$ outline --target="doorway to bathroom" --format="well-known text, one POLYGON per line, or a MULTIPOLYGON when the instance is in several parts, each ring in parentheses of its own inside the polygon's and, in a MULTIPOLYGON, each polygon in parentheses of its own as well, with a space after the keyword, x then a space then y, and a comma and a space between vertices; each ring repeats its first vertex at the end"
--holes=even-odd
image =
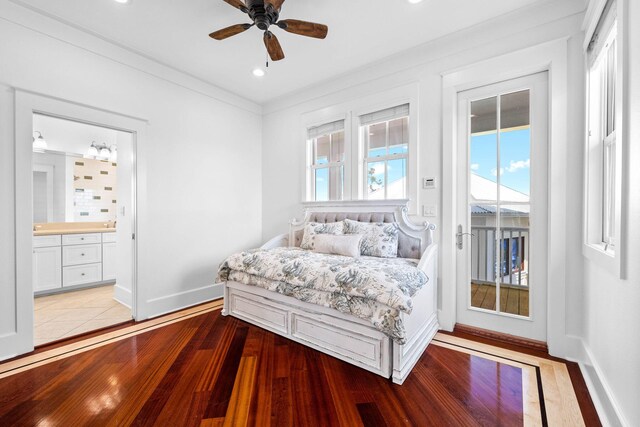
POLYGON ((132 223, 133 203, 133 135, 129 132, 34 112, 32 119, 33 126, 32 149, 33 242, 32 277, 34 300, 34 346, 39 346, 123 323, 132 320, 132 223))

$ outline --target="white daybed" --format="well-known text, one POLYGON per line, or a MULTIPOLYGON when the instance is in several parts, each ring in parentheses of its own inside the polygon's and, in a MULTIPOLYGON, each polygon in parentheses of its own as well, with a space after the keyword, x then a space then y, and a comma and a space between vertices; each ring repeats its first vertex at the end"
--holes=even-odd
POLYGON ((329 308, 309 303, 261 288, 232 281, 225 282, 223 315, 230 315, 238 318, 385 377, 393 377, 393 382, 399 384, 403 383, 439 328, 437 317, 437 245, 433 243, 432 233, 436 226, 425 222, 419 225, 412 224, 407 215, 407 200, 374 202, 341 202, 316 204, 307 202, 303 221, 293 220, 290 224, 290 232, 273 238, 262 247, 266 249, 285 246, 300 246, 305 223, 310 222, 328 223, 348 219, 366 222, 397 222, 399 229, 398 257, 419 259, 418 268, 424 271, 429 280, 413 298, 412 314, 400 313, 406 332, 406 344, 399 344, 364 320, 329 308))

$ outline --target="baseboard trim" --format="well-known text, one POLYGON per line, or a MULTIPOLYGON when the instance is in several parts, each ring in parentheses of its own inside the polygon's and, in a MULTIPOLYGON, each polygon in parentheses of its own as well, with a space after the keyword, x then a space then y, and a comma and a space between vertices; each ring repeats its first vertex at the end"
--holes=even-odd
POLYGON ((547 343, 541 341, 533 340, 512 335, 497 332, 485 329, 470 326, 456 323, 454 327, 454 332, 459 332, 480 337, 487 338, 505 343, 548 353, 547 343))
POLYGON ((118 302, 123 305, 124 305, 130 309, 132 308, 132 294, 131 290, 122 287, 117 284, 114 287, 114 291, 113 298, 118 302))
POLYGON ((581 371, 595 407, 603 425, 610 426, 630 426, 623 414, 609 386, 603 373, 591 351, 584 341, 580 339, 582 346, 582 353, 584 357, 584 361, 577 362, 581 371))
POLYGON ((145 318, 153 318, 184 309, 223 297, 224 289, 223 283, 218 283, 198 288, 157 298, 146 301, 146 305, 144 312, 148 314, 145 318))

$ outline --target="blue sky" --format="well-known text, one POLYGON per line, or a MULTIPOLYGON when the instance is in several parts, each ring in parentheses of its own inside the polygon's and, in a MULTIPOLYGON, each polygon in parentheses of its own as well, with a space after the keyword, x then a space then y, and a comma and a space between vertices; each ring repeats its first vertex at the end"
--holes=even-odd
MULTIPOLYGON (((501 184, 528 195, 530 194, 530 129, 516 130, 501 133, 500 159, 501 184)), ((496 183, 498 170, 497 163, 497 140, 496 133, 471 136, 470 165, 473 172, 496 183)))

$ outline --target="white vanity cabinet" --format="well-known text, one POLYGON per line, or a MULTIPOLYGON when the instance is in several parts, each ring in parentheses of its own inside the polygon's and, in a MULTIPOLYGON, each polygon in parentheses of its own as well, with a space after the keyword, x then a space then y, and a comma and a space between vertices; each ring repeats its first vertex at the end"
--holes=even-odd
POLYGON ((35 236, 33 240, 33 280, 34 292, 53 292, 69 287, 96 285, 103 282, 113 282, 116 278, 116 232, 96 233, 35 236))
POLYGON ((62 276, 61 249, 60 245, 52 247, 33 247, 33 284, 35 292, 58 289, 62 287, 62 276))
POLYGON ((102 277, 104 281, 116 279, 117 252, 116 239, 116 233, 103 233, 102 254, 102 277))

